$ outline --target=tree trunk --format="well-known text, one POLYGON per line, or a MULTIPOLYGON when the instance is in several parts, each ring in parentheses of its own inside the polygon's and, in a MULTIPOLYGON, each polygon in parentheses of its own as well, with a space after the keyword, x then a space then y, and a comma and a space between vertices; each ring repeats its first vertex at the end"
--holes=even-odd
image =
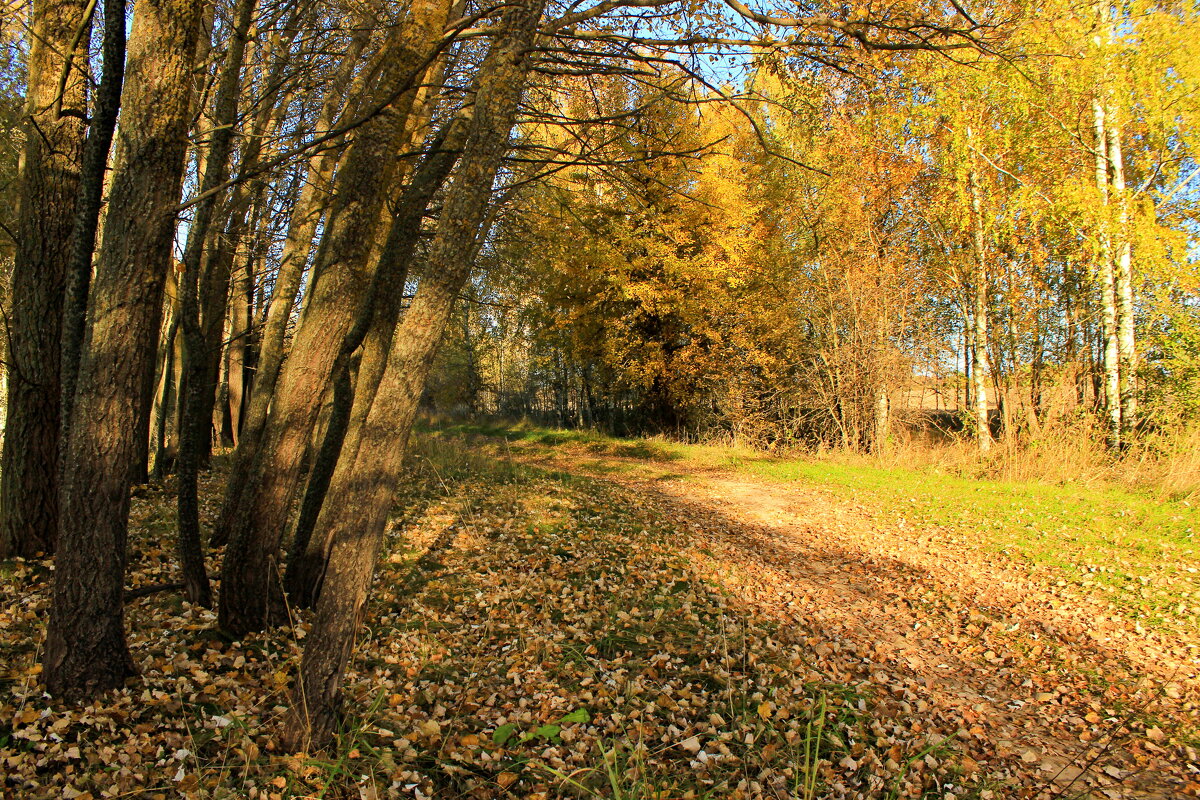
POLYGON ((123 597, 131 463, 136 449, 136 420, 140 393, 152 378, 162 307, 162 293, 174 235, 175 210, 182 184, 196 42, 203 4, 200 0, 139 0, 130 41, 123 120, 118 136, 117 159, 120 166, 113 179, 88 319, 89 334, 80 368, 64 475, 62 516, 43 672, 47 688, 55 695, 71 695, 117 687, 135 670, 126 645, 123 627, 123 597))
POLYGON ((1133 282, 1129 233, 1129 199, 1127 194, 1121 138, 1122 130, 1117 106, 1110 104, 1106 110, 1107 153, 1111 169, 1112 191, 1117 208, 1117 239, 1114 281, 1118 358, 1118 393, 1121 411, 1120 418, 1122 444, 1128 444, 1137 423, 1137 387, 1136 376, 1137 362, 1133 310, 1133 282))
POLYGON ((80 184, 80 160, 83 152, 86 93, 87 30, 84 0, 38 0, 33 9, 23 153, 18 178, 17 244, 12 275, 11 314, 8 324, 8 405, 0 467, 0 559, 14 555, 30 556, 54 551, 58 525, 58 465, 60 441, 62 319, 66 276, 80 184), (59 82, 69 57, 73 62, 60 100, 59 82))
POLYGON ((70 433, 69 427, 85 331, 88 297, 107 166, 123 90, 126 42, 126 0, 109 0, 104 3, 103 73, 97 94, 84 152, 81 173, 79 204, 73 226, 63 321, 62 364, 62 441, 60 455, 64 453, 70 433))
POLYGON ((235 275, 230 302, 230 322, 231 340, 228 347, 226 368, 228 391, 227 409, 231 444, 236 447, 240 439, 240 430, 246 390, 245 381, 251 323, 251 309, 254 257, 248 247, 242 267, 235 275))
MULTIPOLYGON (((982 194, 977 172, 974 165, 975 155, 973 151, 970 156, 972 163, 968 176, 973 260, 972 283, 971 293, 973 306, 974 336, 972 379, 973 385, 974 417, 980 453, 988 453, 992 443, 985 379, 988 373, 988 316, 987 301, 988 281, 982 211, 982 194)), ((968 128, 968 141, 971 137, 971 132, 968 128)))
POLYGON ((176 433, 175 424, 178 414, 179 367, 181 359, 179 340, 179 319, 177 309, 172 309, 161 347, 165 353, 160 360, 162 365, 155 420, 155 451, 152 476, 153 481, 162 481, 168 472, 172 470, 177 450, 174 443, 176 433))
MULTIPOLYGON (((337 441, 326 436, 329 452, 323 446, 310 480, 289 553, 285 583, 290 601, 300 607, 311 607, 316 600, 330 542, 311 538, 327 490, 329 479, 350 430, 349 441, 355 442, 385 370, 393 334, 400 314, 409 267, 418 242, 423 215, 435 192, 442 186, 459 157, 468 129, 464 118, 455 118, 432 145, 429 156, 421 165, 401 198, 384 246, 370 295, 371 302, 343 345, 343 353, 348 354, 361 345, 362 353, 357 373, 353 405, 344 410, 349 414, 343 427, 335 428, 331 417, 330 431, 337 431, 337 441)), ((336 391, 334 418, 341 409, 336 391)))
MULTIPOLYGON (((237 513, 242 506, 242 494, 250 489, 250 472, 256 458, 271 401, 284 359, 287 328, 320 221, 328 209, 333 174, 340 156, 340 148, 330 147, 310 157, 300 192, 291 215, 274 286, 263 327, 252 396, 245 413, 240 443, 236 452, 221 517, 213 534, 211 546, 224 546, 233 523, 228 515, 237 513)), ((341 109, 348 103, 342 93, 350 83, 357 61, 367 43, 366 26, 360 26, 361 35, 352 40, 349 50, 324 102, 317 124, 317 130, 324 131, 333 127, 341 109)))
POLYGON ((403 140, 404 124, 435 42, 440 38, 449 10, 448 0, 421 0, 414 4, 408 24, 396 30, 378 87, 381 98, 392 98, 383 112, 359 128, 339 174, 324 259, 319 260, 293 353, 281 374, 270 415, 248 471, 246 490, 231 493, 221 522, 228 525, 228 545, 222 569, 220 625, 235 636, 262 629, 278 616, 275 601, 283 597, 276 559, 300 471, 302 457, 344 339, 353 324, 370 283, 368 259, 387 190, 397 165, 396 150, 403 140))
POLYGON ((873 451, 877 453, 884 453, 890 448, 891 436, 890 397, 885 387, 876 389, 874 407, 873 442, 873 451))
POLYGON ((297 520, 292 546, 289 550, 285 583, 289 600, 294 607, 311 608, 315 600, 317 574, 312 576, 313 580, 306 579, 313 572, 304 568, 309 561, 307 550, 317 520, 343 447, 354 404, 355 390, 350 357, 341 358, 335 370, 332 406, 325 432, 311 468, 297 520))
MULTIPOLYGON (((208 463, 211 463, 211 446, 229 447, 232 443, 228 433, 229 374, 228 370, 230 353, 227 344, 231 341, 232 321, 228 316, 229 308, 225 308, 226 315, 221 328, 221 339, 216 343, 215 352, 217 366, 213 371, 214 381, 211 387, 212 402, 207 404, 209 413, 211 434, 209 438, 208 463)), ((228 299, 232 303, 231 295, 228 299)))
POLYGON ((1095 181, 1101 200, 1099 246, 1103 339, 1104 404, 1107 420, 1109 448, 1118 449, 1121 444, 1121 417, 1119 349, 1115 276, 1107 210, 1109 199, 1109 162, 1107 152, 1106 117, 1104 109, 1098 100, 1093 100, 1095 143, 1095 181))
MULTIPOLYGON (((205 568, 200 528, 197 490, 198 472, 205 450, 203 439, 211 439, 211 403, 205 402, 205 392, 209 390, 213 358, 211 332, 208 337, 201 324, 200 268, 218 197, 212 192, 197 203, 184 254, 180 293, 181 305, 181 327, 184 343, 181 438, 179 451, 177 504, 179 534, 178 545, 186 596, 191 603, 209 607, 212 602, 212 594, 205 568)), ((210 192, 226 180, 232 151, 240 90, 241 68, 256 1, 239 0, 230 44, 214 104, 214 126, 200 193, 210 192)), ((208 275, 207 294, 219 291, 222 297, 220 318, 223 323, 227 275, 208 275)), ((224 327, 210 314, 204 321, 210 329, 224 327)))
POLYGON ((319 535, 334 542, 313 628, 309 635, 283 739, 285 748, 323 748, 333 737, 340 709, 341 680, 348 662, 393 498, 407 440, 428 372, 458 293, 470 272, 470 259, 515 116, 527 66, 526 56, 541 14, 542 0, 534 0, 508 14, 505 37, 496 43, 482 66, 474 118, 458 175, 448 195, 431 250, 427 274, 392 343, 388 365, 353 452, 348 451, 340 462, 318 525, 319 535), (357 509, 353 516, 341 512, 347 506, 357 509))

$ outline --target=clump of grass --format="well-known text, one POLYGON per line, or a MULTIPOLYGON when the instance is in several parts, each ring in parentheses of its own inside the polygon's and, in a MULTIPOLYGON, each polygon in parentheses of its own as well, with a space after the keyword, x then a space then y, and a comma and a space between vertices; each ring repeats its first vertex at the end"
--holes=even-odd
POLYGON ((1149 493, 1166 499, 1195 500, 1200 497, 1200 425, 1176 425, 1141 433, 1119 454, 1106 447, 1104 431, 1091 416, 1085 416, 1014 435, 999 435, 987 456, 980 456, 977 441, 965 435, 935 442, 918 436, 898 435, 890 448, 870 454, 839 450, 822 453, 822 457, 854 464, 868 463, 884 467, 907 467, 967 477, 1015 482, 1039 482, 1057 485, 1114 486, 1149 493))
POLYGON ((452 483, 468 480, 486 480, 502 483, 519 483, 528 472, 505 453, 498 455, 475 448, 464 447, 454 439, 454 429, 440 430, 423 429, 414 433, 407 456, 408 466, 417 478, 447 487, 452 483))

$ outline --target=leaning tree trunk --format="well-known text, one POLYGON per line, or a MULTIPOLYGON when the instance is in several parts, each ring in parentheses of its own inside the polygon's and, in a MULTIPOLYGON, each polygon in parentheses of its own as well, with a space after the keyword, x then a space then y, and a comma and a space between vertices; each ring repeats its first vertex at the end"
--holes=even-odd
POLYGON ((58 465, 61 421, 61 333, 65 283, 80 183, 80 161, 83 150, 86 101, 87 24, 84 0, 38 0, 33 9, 23 153, 18 181, 19 200, 17 245, 12 275, 11 316, 8 322, 8 406, 0 468, 0 559, 13 555, 31 556, 54 551, 58 525, 58 465), (69 58, 75 66, 67 70, 61 98, 59 84, 69 58))
MULTIPOLYGON (((371 258, 379 263, 358 318, 344 341, 334 373, 333 401, 328 425, 310 470, 288 554, 284 583, 287 596, 294 607, 312 607, 325 549, 317 543, 310 552, 311 536, 355 410, 355 384, 361 382, 366 391, 358 396, 369 404, 380 379, 401 306, 410 260, 415 249, 423 215, 434 192, 442 185, 456 161, 467 131, 462 119, 456 115, 430 144, 429 155, 415 172, 404 166, 396 180, 410 179, 396 205, 386 237, 371 258), (361 347, 361 359, 367 370, 351 367, 352 354, 361 347), (352 371, 359 376, 352 380, 352 371)), ((404 149, 411 149, 419 144, 434 108, 427 86, 421 91, 407 122, 404 149)), ((443 58, 437 67, 435 84, 441 79, 445 63, 443 58)))
POLYGON ((261 629, 277 619, 281 620, 282 585, 277 558, 306 448, 344 339, 352 325, 370 284, 369 255, 390 180, 396 169, 396 155, 421 74, 427 69, 450 10, 448 0, 423 0, 414 4, 407 26, 398 29, 379 84, 380 99, 385 103, 382 112, 359 128, 339 173, 337 194, 330 215, 324 260, 315 264, 316 275, 291 355, 280 377, 269 419, 247 472, 245 489, 231 491, 220 522, 228 525, 228 544, 223 564, 219 619, 222 628, 237 636, 261 629))
MULTIPOLYGON (((200 191, 209 194, 197 203, 185 250, 180 290, 181 328, 183 335, 183 377, 180 395, 182 407, 177 481, 178 547, 186 596, 190 602, 208 607, 213 601, 205 567, 199 523, 198 472, 202 458, 207 449, 202 441, 209 433, 212 405, 205 400, 212 360, 209 350, 214 344, 201 328, 200 307, 200 272, 205 243, 208 239, 218 197, 214 189, 225 181, 232 151, 240 90, 241 68, 256 0, 239 0, 231 41, 214 104, 214 127, 200 191)), ((217 283, 224 276, 210 276, 205 279, 217 283)))
POLYGON ((43 672, 46 687, 54 694, 77 694, 117 687, 135 671, 123 631, 123 597, 131 463, 136 451, 138 403, 153 370, 162 308, 162 294, 175 228, 175 211, 182 185, 192 84, 191 77, 203 0, 139 0, 130 43, 122 126, 118 136, 117 158, 121 167, 114 175, 89 310, 89 336, 80 367, 62 495, 62 516, 43 672))
MULTIPOLYGON (((217 401, 226 402, 228 395, 228 359, 222 355, 225 340, 230 337, 230 349, 244 346, 244 340, 226 325, 234 322, 228 315, 231 302, 237 305, 237 296, 230 300, 231 279, 235 273, 235 263, 239 257, 250 258, 246 253, 246 240, 262 218, 264 204, 268 203, 267 186, 264 181, 241 181, 222 209, 226 224, 223 230, 210 229, 201 271, 200 314, 204 350, 207 360, 201 403, 195 413, 211 419, 213 427, 220 433, 224 430, 223 412, 216 408, 217 401)), ((241 167, 243 173, 253 169, 260 156, 266 128, 260 128, 248 134, 241 167)), ((212 435, 201 438, 200 464, 208 464, 211 459, 212 435)))
MULTIPOLYGON (((239 445, 234 458, 221 518, 215 527, 210 546, 224 546, 234 521, 228 516, 241 512, 243 494, 250 490, 250 473, 255 461, 276 384, 284 361, 286 332, 319 224, 328 209, 334 170, 338 162, 341 148, 329 147, 310 157, 300 192, 292 211, 262 332, 253 391, 245 413, 239 445)), ((334 127, 340 112, 348 103, 343 93, 351 81, 358 57, 367 43, 365 34, 353 39, 341 68, 331 84, 316 126, 317 131, 327 131, 334 127)), ((366 87, 356 81, 353 89, 360 91, 366 87)), ((357 29, 366 32, 366 25, 357 29)))
POLYGON ((481 69, 475 112, 459 171, 445 204, 431 252, 426 276, 393 341, 387 367, 352 453, 340 460, 316 534, 334 542, 314 624, 306 643, 300 674, 296 677, 292 706, 284 733, 284 746, 289 749, 325 747, 336 729, 340 707, 341 683, 361 618, 411 426, 432 361, 458 293, 467 278, 479 228, 485 216, 490 191, 506 148, 528 65, 527 56, 545 0, 533 0, 506 15, 506 36, 496 42, 481 69), (345 508, 355 508, 355 515, 342 513, 345 508))
POLYGON ((465 140, 467 126, 463 118, 455 117, 432 144, 429 156, 417 170, 401 198, 381 253, 379 264, 370 294, 370 300, 343 345, 342 353, 346 357, 361 345, 362 351, 355 387, 335 385, 334 406, 329 427, 314 465, 305 493, 288 557, 285 585, 290 602, 301 607, 311 607, 316 598, 330 542, 312 539, 312 534, 347 433, 351 431, 350 442, 358 441, 357 431, 365 418, 385 369, 393 333, 400 314, 410 264, 417 245, 424 213, 435 192, 443 185, 458 158, 465 140))
POLYGON ((104 7, 103 74, 97 93, 82 163, 79 202, 72 232, 70 261, 66 278, 66 293, 63 317, 62 364, 62 453, 70 434, 69 429, 79 364, 84 340, 88 297, 107 166, 123 89, 126 42, 126 4, 124 0, 106 0, 104 7))

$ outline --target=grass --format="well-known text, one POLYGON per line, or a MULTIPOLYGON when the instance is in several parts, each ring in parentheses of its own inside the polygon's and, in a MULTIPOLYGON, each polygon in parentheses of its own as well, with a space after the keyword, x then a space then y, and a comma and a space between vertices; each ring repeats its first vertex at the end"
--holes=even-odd
POLYGON ((797 484, 828 492, 863 509, 880 524, 944 529, 970 537, 979 548, 1047 569, 1071 584, 1106 594, 1109 600, 1156 626, 1173 615, 1192 618, 1200 611, 1200 558, 1195 536, 1200 527, 1200 505, 1182 494, 1081 477, 1080 481, 1001 480, 982 478, 941 469, 929 453, 912 461, 919 466, 883 465, 868 457, 835 453, 774 456, 741 447, 682 443, 661 439, 620 439, 589 431, 553 430, 525 424, 493 424, 456 424, 439 429, 443 435, 487 437, 537 457, 569 449, 579 470, 598 475, 624 475, 649 479, 687 479, 681 467, 729 471, 784 484, 797 484))
POLYGON ((982 548, 1050 568, 1071 582, 1109 592, 1113 601, 1143 614, 1156 624, 1171 610, 1185 605, 1200 586, 1200 557, 1197 553, 1196 531, 1200 529, 1200 509, 1186 500, 1173 500, 1119 486, 1055 485, 1032 481, 1012 482, 977 479, 922 470, 800 459, 773 460, 757 459, 743 464, 744 471, 776 481, 826 488, 843 498, 866 505, 877 517, 890 524, 936 526, 971 535, 982 548))
POLYGON ((747 471, 773 480, 833 488, 846 498, 873 500, 920 522, 952 526, 972 525, 996 533, 993 543, 1003 547, 1013 545, 1029 549, 1038 559, 1061 564, 1066 551, 1087 561, 1104 559, 1118 545, 1135 561, 1158 560, 1167 549, 1195 556, 1195 532, 1200 526, 1200 509, 1185 501, 1164 501, 1149 494, 1116 487, 1063 486, 1032 482, 1006 482, 974 479, 901 468, 886 469, 857 464, 799 460, 757 460, 744 465, 747 471))

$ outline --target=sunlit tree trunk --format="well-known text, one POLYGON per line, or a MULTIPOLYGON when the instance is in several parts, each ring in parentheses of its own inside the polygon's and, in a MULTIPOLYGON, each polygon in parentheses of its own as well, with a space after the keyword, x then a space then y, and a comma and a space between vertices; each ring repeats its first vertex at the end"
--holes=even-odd
MULTIPOLYGON (((972 389, 975 425, 980 453, 988 453, 992 443, 987 399, 986 380, 988 373, 988 278, 982 210, 982 192, 977 171, 974 164, 976 157, 973 151, 970 156, 972 161, 968 176, 968 184, 973 264, 970 293, 972 306, 973 340, 972 389)), ((967 134, 970 141, 971 132, 968 128, 967 134)))
POLYGON ((63 316, 62 367, 62 437, 64 443, 70 438, 69 426, 86 326, 87 306, 108 161, 122 96, 126 53, 126 3, 122 0, 110 0, 104 4, 103 73, 96 95, 81 167, 79 202, 72 232, 71 254, 66 281, 66 294, 63 316))
POLYGON ((361 355, 351 404, 351 387, 339 384, 341 395, 336 390, 330 427, 314 465, 299 515, 287 566, 286 584, 289 597, 297 606, 308 607, 315 601, 330 546, 329 541, 312 539, 312 534, 338 459, 345 449, 355 450, 363 424, 385 370, 392 339, 400 313, 410 264, 417 246, 423 215, 434 194, 444 183, 459 156, 467 130, 464 119, 458 118, 449 123, 444 134, 433 143, 429 157, 422 163, 400 200, 381 253, 371 304, 343 344, 344 356, 361 346, 361 355))
POLYGON ((1125 170, 1121 139, 1122 131, 1118 109, 1111 103, 1105 111, 1105 123, 1108 159, 1111 167, 1112 195, 1117 208, 1115 262, 1113 270, 1118 354, 1118 390, 1121 412, 1120 424, 1123 444, 1127 442, 1137 424, 1137 386, 1136 377, 1137 361, 1133 309, 1133 284, 1130 233, 1129 228, 1129 200, 1126 190, 1125 170))
POLYGON ((251 309, 255 259, 247 244, 242 265, 235 275, 231 292, 229 313, 231 338, 228 348, 226 369, 228 390, 227 400, 229 429, 228 433, 233 447, 239 443, 241 423, 246 394, 246 372, 249 353, 249 335, 251 328, 251 309))
POLYGON ((122 621, 131 462, 135 458, 139 402, 153 373, 165 281, 175 229, 175 210, 181 191, 192 88, 191 80, 202 2, 198 0, 139 0, 132 31, 120 130, 117 139, 117 162, 89 306, 88 337, 80 369, 62 492, 61 545, 56 563, 43 670, 46 686, 53 694, 76 694, 118 687, 135 669, 126 645, 122 621))
MULTIPOLYGON (((261 336, 253 391, 245 412, 240 441, 235 456, 221 517, 214 531, 211 544, 225 545, 233 521, 229 516, 240 512, 243 493, 251 489, 250 470, 256 458, 280 371, 284 362, 286 333, 318 227, 329 206, 333 174, 341 154, 341 147, 328 147, 313 155, 308 161, 300 192, 293 207, 261 336)), ((358 27, 360 33, 351 42, 347 55, 331 84, 316 125, 318 131, 329 131, 348 104, 346 89, 351 85, 358 59, 367 43, 367 26, 358 27)), ((366 88, 355 81, 350 95, 366 88)))
POLYGON ((339 462, 318 527, 318 536, 328 536, 333 545, 314 623, 293 693, 293 708, 286 724, 284 743, 288 749, 324 747, 335 733, 340 709, 341 684, 362 614, 411 426, 432 361, 457 295, 468 276, 477 234, 484 219, 493 182, 505 152, 528 65, 527 57, 544 0, 534 0, 506 15, 506 36, 495 43, 481 70, 471 129, 458 173, 446 201, 429 258, 429 269, 393 340, 387 367, 353 453, 347 452, 339 462), (341 513, 343 508, 356 508, 354 515, 341 513))
POLYGON ((876 390, 874 405, 873 436, 873 451, 879 453, 886 452, 890 445, 891 437, 890 399, 886 388, 881 387, 876 390))
POLYGON ((222 588, 219 619, 222 627, 237 636, 267 626, 281 609, 275 602, 283 597, 277 558, 305 451, 343 343, 369 287, 371 273, 368 262, 381 209, 397 165, 395 155, 403 139, 405 121, 416 96, 419 80, 445 24, 450 4, 445 0, 423 0, 414 4, 407 25, 397 29, 391 53, 385 58, 377 95, 388 102, 384 111, 358 129, 340 171, 323 259, 314 266, 316 273, 290 358, 283 368, 265 429, 249 467, 246 490, 229 497, 221 521, 229 526, 227 551, 222 568, 222 588))
POLYGON ((5 333, 9 339, 7 371, 8 403, 0 468, 0 557, 53 552, 58 531, 58 461, 60 441, 62 317, 68 264, 80 182, 80 162, 84 148, 88 25, 84 0, 40 0, 33 5, 28 85, 24 123, 24 144, 18 178, 17 245, 12 275, 11 312, 5 333), (73 63, 60 94, 60 80, 69 57, 73 63))
POLYGON ((1104 405, 1107 422, 1108 445, 1115 450, 1121 443, 1121 418, 1119 350, 1115 273, 1107 208, 1109 201, 1109 162, 1107 154, 1106 117, 1104 108, 1098 100, 1093 100, 1096 187, 1101 200, 1099 244, 1099 265, 1098 269, 1101 291, 1103 350, 1102 367, 1103 371, 1104 405))

